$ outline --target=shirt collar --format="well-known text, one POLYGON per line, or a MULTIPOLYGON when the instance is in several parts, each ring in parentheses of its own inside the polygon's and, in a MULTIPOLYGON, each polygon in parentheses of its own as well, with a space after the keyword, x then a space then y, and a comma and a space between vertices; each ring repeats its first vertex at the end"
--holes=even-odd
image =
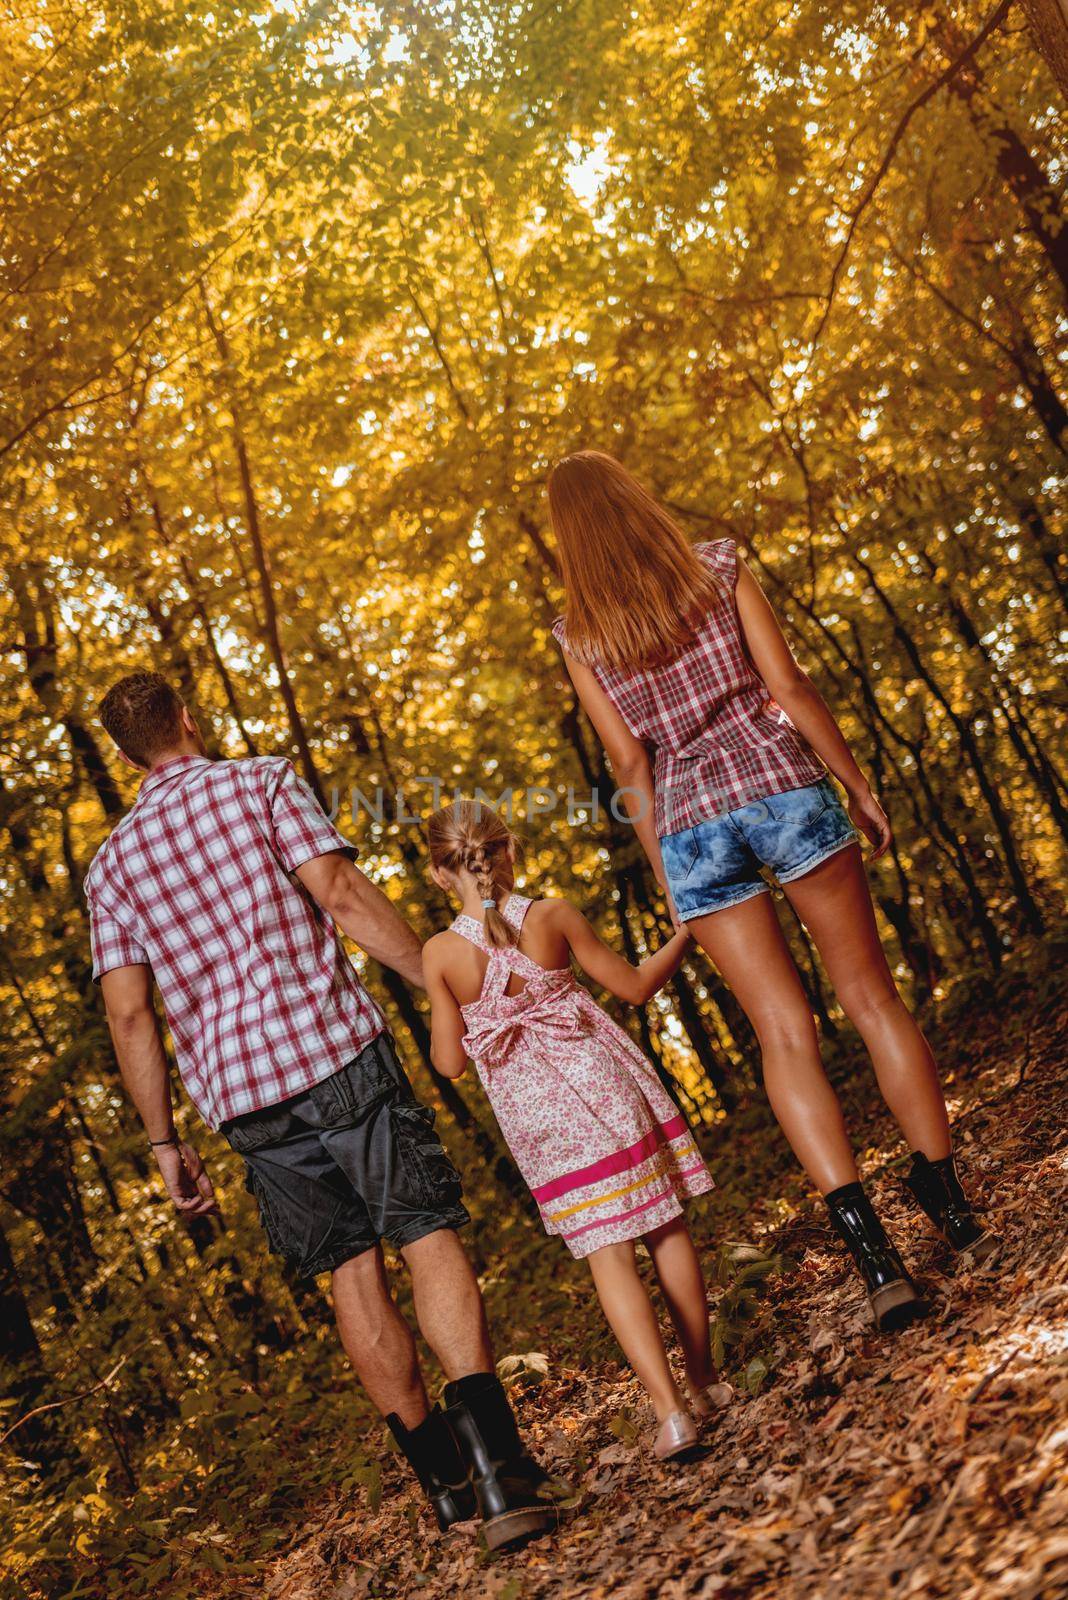
POLYGON ((172 758, 153 768, 142 780, 138 795, 139 801, 151 792, 164 780, 177 775, 181 771, 195 764, 209 764, 210 758, 196 754, 190 754, 172 758))

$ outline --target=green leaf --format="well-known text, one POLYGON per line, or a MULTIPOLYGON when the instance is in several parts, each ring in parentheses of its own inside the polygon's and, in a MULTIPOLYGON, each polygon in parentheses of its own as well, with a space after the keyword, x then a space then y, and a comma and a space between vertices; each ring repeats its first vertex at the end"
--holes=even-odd
POLYGON ((745 1370, 744 1378, 745 1386, 751 1394, 757 1394, 762 1386, 769 1372, 769 1368, 763 1359, 755 1356, 748 1364, 745 1370))

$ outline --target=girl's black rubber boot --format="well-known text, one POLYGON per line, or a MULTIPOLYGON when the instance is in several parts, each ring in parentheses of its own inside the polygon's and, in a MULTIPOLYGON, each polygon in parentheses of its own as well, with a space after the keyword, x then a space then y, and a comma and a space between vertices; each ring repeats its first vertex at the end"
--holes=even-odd
POLYGON ((957 1175, 952 1155, 933 1162, 921 1153, 913 1153, 911 1170, 902 1178, 906 1189, 955 1252, 980 1262, 996 1247, 997 1239, 976 1216, 957 1175))
POLYGON ((390 1414, 384 1419, 399 1447, 411 1466, 434 1511, 440 1531, 447 1532, 454 1524, 476 1517, 478 1510, 475 1492, 469 1480, 466 1467, 455 1438, 440 1406, 435 1406, 426 1419, 413 1430, 406 1429, 396 1414, 390 1414))
POLYGON ((446 1417, 455 1436, 475 1492, 487 1547, 495 1551, 555 1528, 559 1516, 548 1475, 524 1447, 508 1397, 495 1373, 478 1373, 445 1385, 446 1417))
POLYGON ((927 1308, 907 1273, 900 1256, 888 1237, 860 1183, 854 1181, 824 1196, 832 1224, 849 1251, 865 1284, 877 1328, 881 1331, 892 1331, 903 1327, 925 1313, 927 1308))

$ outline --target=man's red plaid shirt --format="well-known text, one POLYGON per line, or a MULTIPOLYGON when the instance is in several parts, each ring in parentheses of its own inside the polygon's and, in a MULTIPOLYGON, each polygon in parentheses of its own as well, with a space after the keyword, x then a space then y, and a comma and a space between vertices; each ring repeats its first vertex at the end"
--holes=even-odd
POLYGON ((293 876, 298 865, 337 849, 355 855, 287 760, 268 757, 217 761, 191 755, 166 762, 143 779, 137 801, 96 855, 86 879, 95 977, 127 964, 148 964, 161 993, 181 1075, 193 1102, 210 1125, 288 1099, 339 1070, 387 1027, 384 1017, 359 980, 330 920, 293 876))

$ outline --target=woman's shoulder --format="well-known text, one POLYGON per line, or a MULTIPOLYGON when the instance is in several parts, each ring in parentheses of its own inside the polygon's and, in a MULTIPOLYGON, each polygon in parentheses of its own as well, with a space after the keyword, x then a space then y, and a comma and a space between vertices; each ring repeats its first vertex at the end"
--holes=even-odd
POLYGON ((600 670, 597 662, 586 657, 575 648, 568 639, 566 634, 564 616, 559 616, 551 626, 551 632, 561 649, 571 661, 596 673, 600 670))
POLYGON ((694 545, 693 549, 698 558, 720 576, 728 579, 733 587, 737 577, 738 551, 737 541, 729 537, 716 540, 703 541, 694 545))

